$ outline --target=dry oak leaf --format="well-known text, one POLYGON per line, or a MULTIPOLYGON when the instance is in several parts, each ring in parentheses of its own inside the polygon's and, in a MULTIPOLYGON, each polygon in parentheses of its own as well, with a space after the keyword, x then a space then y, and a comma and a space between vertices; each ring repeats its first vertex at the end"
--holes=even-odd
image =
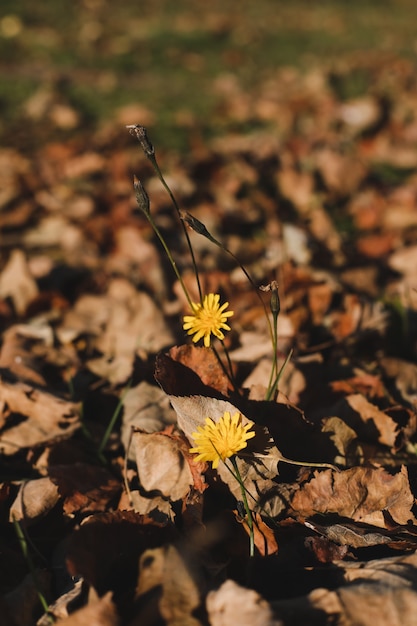
POLYGON ((12 455, 22 448, 26 448, 60 438, 69 438, 80 426, 80 416, 81 404, 67 401, 46 392, 36 389, 31 386, 21 383, 12 384, 0 379, 0 450, 3 454, 12 455))
POLYGON ((291 501, 291 509, 298 517, 310 517, 318 513, 335 513, 342 517, 384 528, 384 511, 388 512, 397 524, 405 525, 409 522, 417 523, 412 512, 414 498, 411 492, 406 467, 402 466, 401 470, 394 474, 388 472, 382 468, 356 467, 336 473, 331 470, 315 471, 311 480, 303 485, 295 494, 291 501))

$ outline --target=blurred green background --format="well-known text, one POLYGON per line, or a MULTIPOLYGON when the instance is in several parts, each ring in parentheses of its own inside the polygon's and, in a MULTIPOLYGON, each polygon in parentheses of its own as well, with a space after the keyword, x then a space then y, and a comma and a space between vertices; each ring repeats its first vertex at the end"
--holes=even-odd
MULTIPOLYGON (((116 3, 105 0, 2 0, 0 22, 0 137, 3 146, 28 142, 28 135, 39 141, 54 134, 59 137, 97 128, 117 115, 118 122, 137 123, 153 126, 153 136, 160 145, 186 151, 189 128, 198 127, 203 136, 224 130, 232 122, 223 119, 220 103, 224 91, 238 85, 236 92, 254 91, 284 66, 294 66, 305 72, 315 66, 339 64, 345 59, 362 55, 415 57, 417 43, 417 3, 413 0, 294 0, 290 2, 281 0, 213 0, 209 3, 187 0, 123 1, 116 3), (52 118, 47 114, 51 102, 60 105, 52 118), (131 113, 143 119, 130 119, 128 105, 132 106, 131 113)), ((357 96, 368 88, 366 76, 356 72, 349 80, 337 86, 345 97, 357 96)))

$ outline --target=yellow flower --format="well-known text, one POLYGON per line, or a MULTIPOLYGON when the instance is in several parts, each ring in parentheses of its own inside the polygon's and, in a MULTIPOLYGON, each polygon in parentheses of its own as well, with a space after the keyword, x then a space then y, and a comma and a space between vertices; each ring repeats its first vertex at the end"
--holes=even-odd
POLYGON ((224 460, 234 455, 239 451, 247 446, 247 440, 255 436, 255 431, 247 432, 253 427, 253 421, 242 426, 242 415, 238 412, 231 417, 230 412, 226 411, 216 424, 209 416, 205 421, 205 426, 198 426, 198 432, 191 433, 196 447, 190 448, 190 452, 197 454, 196 461, 211 461, 214 469, 217 468, 220 460, 224 460))
POLYGON ((210 335, 212 334, 221 340, 225 339, 222 330, 231 330, 227 323, 227 318, 233 315, 233 311, 225 311, 229 304, 228 301, 219 307, 220 295, 210 293, 204 297, 202 304, 198 303, 192 303, 193 315, 184 316, 183 321, 184 321, 183 328, 190 335, 194 335, 193 342, 197 342, 204 336, 204 347, 210 347, 210 335))

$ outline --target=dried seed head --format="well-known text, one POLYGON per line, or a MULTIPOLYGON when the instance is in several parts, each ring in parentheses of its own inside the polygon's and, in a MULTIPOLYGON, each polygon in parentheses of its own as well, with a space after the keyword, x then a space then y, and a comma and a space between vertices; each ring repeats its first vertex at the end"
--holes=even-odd
POLYGON ((147 131, 145 127, 140 125, 127 125, 126 127, 131 135, 137 138, 146 156, 150 157, 154 155, 155 151, 154 147, 148 138, 147 131))
POLYGON ((279 315, 280 309, 280 300, 278 290, 278 283, 274 280, 267 285, 260 287, 260 290, 266 292, 271 292, 270 309, 275 318, 279 315))
POLYGON ((141 182, 134 175, 134 187, 136 195, 136 200, 139 207, 146 215, 150 215, 150 202, 149 197, 141 182))

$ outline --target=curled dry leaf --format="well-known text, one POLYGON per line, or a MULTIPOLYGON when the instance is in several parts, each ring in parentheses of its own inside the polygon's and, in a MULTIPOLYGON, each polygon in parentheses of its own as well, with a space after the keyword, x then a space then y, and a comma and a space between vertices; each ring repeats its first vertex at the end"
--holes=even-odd
POLYGON ((80 426, 80 404, 67 401, 48 393, 22 383, 12 384, 0 379, 0 448, 3 454, 10 455, 15 454, 18 450, 56 439, 61 438, 69 438, 80 426))
MULTIPOLYGON (((176 422, 176 415, 169 402, 169 398, 160 388, 143 381, 138 385, 129 389, 124 396, 123 403, 123 410, 121 436, 124 447, 127 449, 132 432, 132 427, 149 433, 161 431, 167 426, 176 422)), ((129 454, 129 460, 135 461, 135 449, 130 445, 129 454)))
MULTIPOLYGON (((220 365, 212 350, 192 345, 173 346, 169 352, 169 357, 175 361, 182 364, 198 376, 203 384, 225 395, 231 390, 231 384, 220 365)), ((188 393, 184 394, 172 391, 173 395, 188 395, 188 393)))
MULTIPOLYGON (((278 553, 278 544, 274 532, 263 520, 259 513, 255 513, 253 516, 254 528, 254 544, 259 554, 263 556, 269 556, 278 553)), ((249 536, 249 528, 245 520, 243 524, 249 536)))
POLYGON ((136 461, 140 484, 148 492, 155 491, 174 502, 184 498, 190 490, 193 480, 192 474, 189 466, 185 459, 188 452, 188 444, 182 439, 162 433, 152 433, 134 432, 132 441, 136 454, 136 461))
POLYGON ((407 469, 403 466, 400 471, 392 474, 381 468, 356 467, 337 473, 327 470, 320 472, 314 472, 313 478, 302 486, 294 495, 291 501, 291 510, 300 517, 310 517, 318 513, 335 513, 343 517, 385 528, 384 511, 387 511, 397 524, 416 523, 412 509, 414 502, 414 497, 410 489, 407 469))
POLYGON ((56 505, 60 498, 58 489, 49 477, 44 477, 39 479, 27 481, 21 485, 15 500, 10 509, 9 520, 25 520, 25 523, 34 522, 46 515, 56 505))
POLYGON ((28 345, 27 338, 21 333, 22 325, 13 325, 4 332, 2 337, 3 341, 0 352, 0 367, 9 370, 14 376, 23 381, 40 386, 45 386, 46 382, 39 369, 39 360, 35 358, 33 352, 28 345))
POLYGON ((346 401, 353 410, 358 413, 363 423, 371 428, 376 428, 378 432, 377 440, 382 444, 394 448, 399 434, 399 427, 390 416, 386 414, 360 394, 354 394, 347 397, 346 401))

